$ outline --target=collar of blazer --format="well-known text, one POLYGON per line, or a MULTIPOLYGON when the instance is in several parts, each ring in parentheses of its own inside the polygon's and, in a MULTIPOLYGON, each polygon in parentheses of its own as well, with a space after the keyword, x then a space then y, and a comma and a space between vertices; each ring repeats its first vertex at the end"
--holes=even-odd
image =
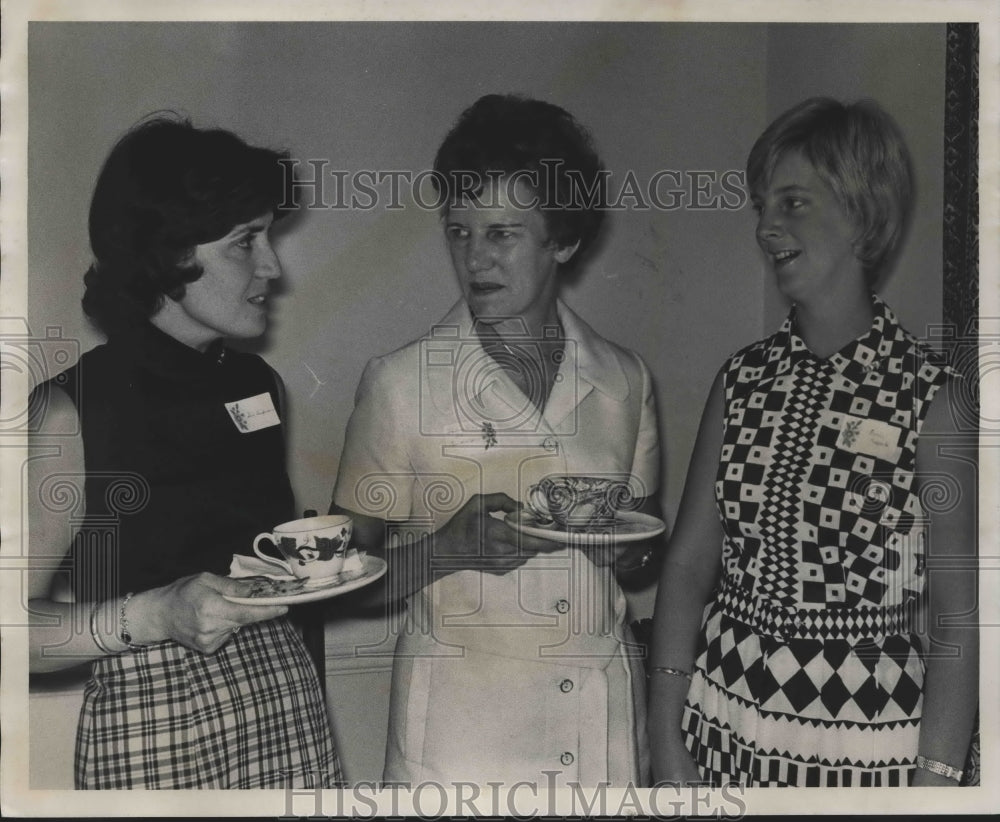
MULTIPOLYGON (((434 404, 441 413, 453 415, 457 405, 478 404, 487 414, 493 404, 499 402, 509 411, 524 405, 525 399, 499 369, 483 370, 482 379, 476 379, 475 363, 468 363, 469 357, 488 358, 474 333, 472 316, 464 300, 459 300, 442 320, 433 327, 426 341, 439 354, 449 349, 453 352, 449 360, 435 359, 439 363, 448 361, 450 366, 427 369, 427 381, 434 404), (469 392, 467 397, 456 397, 456 390, 469 392)), ((567 416, 593 389, 621 403, 629 396, 630 387, 618 353, 612 345, 599 335, 562 301, 557 301, 557 311, 566 339, 565 360, 559 368, 563 378, 554 385, 544 412, 545 421, 554 426, 567 416)))

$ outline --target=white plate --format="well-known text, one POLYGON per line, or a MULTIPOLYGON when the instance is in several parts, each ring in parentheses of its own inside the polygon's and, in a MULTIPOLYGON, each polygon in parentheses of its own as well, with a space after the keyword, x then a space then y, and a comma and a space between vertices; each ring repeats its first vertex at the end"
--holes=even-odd
POLYGON ((542 523, 534 513, 527 509, 509 513, 504 520, 510 527, 525 534, 569 544, 584 544, 603 543, 606 539, 618 543, 639 541, 659 535, 665 531, 666 525, 664 521, 654 516, 639 512, 619 512, 612 524, 593 531, 573 530, 568 531, 561 528, 554 523, 542 523))
MULTIPOLYGON (((364 587, 382 577, 386 572, 386 562, 382 558, 365 555, 362 559, 365 575, 343 582, 335 581, 328 584, 309 588, 296 593, 272 596, 239 597, 223 594, 224 598, 234 603, 252 605, 296 605, 331 598, 364 587)), ((276 575, 275 580, 287 580, 288 577, 276 575)))

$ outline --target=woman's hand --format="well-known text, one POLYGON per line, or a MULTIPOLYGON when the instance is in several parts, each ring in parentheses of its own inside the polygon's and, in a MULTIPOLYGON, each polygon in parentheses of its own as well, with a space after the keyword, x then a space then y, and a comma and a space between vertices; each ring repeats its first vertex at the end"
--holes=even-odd
POLYGON ((128 602, 127 615, 131 634, 135 644, 148 644, 170 638, 189 648, 208 654, 214 653, 232 638, 235 631, 242 626, 275 618, 287 613, 287 606, 240 605, 226 600, 222 595, 244 596, 248 593, 249 583, 208 573, 201 573, 180 579, 166 586, 137 594, 128 602))
POLYGON ((959 787, 960 783, 950 778, 933 773, 922 768, 917 768, 914 772, 910 785, 916 787, 959 787))
POLYGON ((698 768, 692 756, 680 740, 665 746, 654 757, 654 769, 653 777, 654 785, 667 783, 673 785, 705 784, 698 768))
POLYGON ((690 681, 686 676, 654 671, 657 667, 694 671, 704 608, 710 597, 721 567, 723 535, 715 500, 715 479, 720 459, 724 393, 721 373, 716 378, 704 410, 689 468, 677 521, 660 571, 650 644, 650 662, 654 670, 649 682, 647 726, 652 756, 653 776, 656 781, 700 781, 694 763, 684 745, 681 731, 690 681))
POLYGON ((550 552, 564 547, 560 543, 523 534, 506 525, 502 520, 492 516, 493 512, 513 513, 524 507, 505 493, 472 496, 446 524, 432 535, 434 564, 450 567, 461 565, 463 569, 471 569, 493 574, 504 574, 522 565, 530 558, 540 553, 550 552))
POLYGON ((389 566, 383 584, 365 588, 365 607, 397 602, 449 574, 464 570, 475 570, 498 575, 504 574, 520 566, 537 553, 554 551, 566 547, 557 542, 532 537, 518 532, 493 515, 518 511, 523 507, 505 493, 471 496, 448 522, 436 531, 428 533, 425 523, 390 522, 358 513, 334 504, 329 512, 346 514, 354 519, 354 543, 365 547, 371 555, 383 557, 389 566))
POLYGON ((654 783, 686 784, 703 782, 700 772, 684 742, 681 730, 681 718, 684 703, 689 687, 689 681, 686 677, 654 671, 649 681, 647 721, 647 728, 652 764, 652 772, 654 783))
MULTIPOLYGON (((596 540, 580 548, 596 566, 611 566, 620 584, 624 587, 635 588, 651 583, 654 579, 663 550, 664 536, 658 536, 640 541, 619 543, 612 541, 596 540)), ((663 513, 658 500, 654 497, 644 497, 630 510, 662 519, 663 513)))

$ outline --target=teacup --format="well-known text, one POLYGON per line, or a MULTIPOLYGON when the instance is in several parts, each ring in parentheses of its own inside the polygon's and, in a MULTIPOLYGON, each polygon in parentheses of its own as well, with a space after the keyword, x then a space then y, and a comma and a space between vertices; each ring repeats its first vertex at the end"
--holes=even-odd
POLYGON ((621 479, 570 475, 554 475, 545 478, 528 489, 528 505, 540 520, 553 522, 562 529, 585 529, 608 526, 614 523, 617 511, 634 498, 627 481, 621 479))
POLYGON ((353 527, 352 519, 344 514, 312 517, 285 522, 275 527, 273 533, 261 533, 254 539, 253 548, 255 554, 262 559, 301 579, 309 580, 311 584, 327 581, 343 569, 353 527), (268 540, 278 548, 285 560, 263 553, 259 546, 263 540, 268 540))

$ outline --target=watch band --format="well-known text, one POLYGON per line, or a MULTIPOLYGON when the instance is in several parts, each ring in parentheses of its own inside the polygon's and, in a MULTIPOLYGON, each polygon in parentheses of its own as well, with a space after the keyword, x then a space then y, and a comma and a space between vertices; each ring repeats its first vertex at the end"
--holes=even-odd
POLYGON ((916 758, 916 763, 917 767, 932 773, 948 778, 957 782, 961 780, 964 771, 955 768, 945 763, 918 755, 916 758))

